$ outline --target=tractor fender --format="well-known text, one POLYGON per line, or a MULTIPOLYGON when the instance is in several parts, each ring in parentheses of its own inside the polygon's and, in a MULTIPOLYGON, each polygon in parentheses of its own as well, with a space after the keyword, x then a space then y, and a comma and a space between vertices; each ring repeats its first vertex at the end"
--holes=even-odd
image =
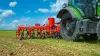
POLYGON ((69 7, 64 8, 58 12, 60 13, 57 14, 57 18, 62 18, 62 15, 67 12, 69 12, 72 16, 72 18, 81 19, 83 19, 82 15, 83 17, 84 13, 82 11, 82 9, 81 11, 78 7, 78 9, 72 6, 67 6, 69 7))

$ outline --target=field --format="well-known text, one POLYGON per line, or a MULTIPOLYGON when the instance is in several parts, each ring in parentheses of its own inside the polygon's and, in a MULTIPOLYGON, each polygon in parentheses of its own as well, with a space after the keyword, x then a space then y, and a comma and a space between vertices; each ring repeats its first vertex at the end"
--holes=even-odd
POLYGON ((68 41, 61 39, 43 39, 45 40, 39 39, 30 39, 19 41, 21 40, 16 39, 16 35, 15 31, 0 31, 0 56, 100 56, 100 41, 87 41, 89 42, 85 41, 77 42, 68 41))

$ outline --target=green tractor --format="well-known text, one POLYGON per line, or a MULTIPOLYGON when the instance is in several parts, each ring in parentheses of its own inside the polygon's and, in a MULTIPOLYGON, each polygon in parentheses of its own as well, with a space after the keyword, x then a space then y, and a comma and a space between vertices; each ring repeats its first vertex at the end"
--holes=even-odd
POLYGON ((57 16, 57 18, 60 18, 61 20, 60 26, 61 24, 60 28, 61 26, 60 32, 61 36, 65 39, 68 40, 79 41, 81 36, 86 40, 100 40, 100 0, 68 0, 68 5, 64 4, 63 7, 64 8, 60 10, 57 16))

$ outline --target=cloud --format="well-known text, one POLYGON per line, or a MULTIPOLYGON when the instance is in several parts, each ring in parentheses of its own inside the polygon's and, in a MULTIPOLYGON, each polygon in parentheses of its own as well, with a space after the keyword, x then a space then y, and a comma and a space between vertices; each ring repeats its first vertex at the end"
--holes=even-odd
POLYGON ((0 24, 0 30, 16 30, 18 26, 29 24, 30 24, 30 20, 31 22, 30 18, 21 18, 18 20, 14 20, 10 23, 8 23, 8 24, 4 22, 3 24, 3 22, 1 23, 0 24))
POLYGON ((56 22, 60 22, 60 19, 55 16, 51 16, 54 18, 55 18, 55 22, 58 23, 56 22))
POLYGON ((2 14, 0 14, 0 18, 3 19, 13 15, 15 15, 15 13, 11 10, 4 10, 2 14))
POLYGON ((0 30, 8 30, 12 28, 13 30, 14 26, 15 26, 17 25, 10 23, 8 24, 3 21, 1 21, 0 24, 0 30))
MULTIPOLYGON (((56 18, 56 16, 52 16, 51 15, 51 19, 53 17, 54 18, 56 23, 61 21, 59 20, 61 19, 56 18)), ((43 24, 47 24, 48 22, 48 18, 50 18, 50 17, 48 17, 43 20, 43 24)))
POLYGON ((29 18, 21 18, 18 20, 13 20, 12 23, 16 23, 17 24, 22 25, 31 24, 28 22, 32 20, 29 18))
MULTIPOLYGON (((45 13, 48 12, 54 13, 57 12, 62 9, 62 6, 65 2, 67 6, 68 4, 68 0, 56 0, 56 2, 54 2, 56 3, 50 2, 50 11, 49 9, 41 8, 40 8, 36 11, 34 12, 39 12, 37 11, 45 13)), ((42 1, 46 1, 48 0, 44 0, 42 1)))
POLYGON ((4 23, 0 24, 1 25, 3 26, 0 26, 0 30, 3 29, 7 30, 7 29, 12 30, 15 29, 13 30, 17 29, 17 27, 22 25, 27 26, 25 25, 32 26, 37 23, 40 23, 42 26, 44 19, 44 18, 40 20, 36 20, 36 18, 32 18, 26 17, 28 18, 21 18, 18 20, 14 20, 10 23, 8 24, 4 23))
POLYGON ((44 8, 39 8, 38 10, 39 12, 43 12, 44 13, 49 12, 49 10, 44 8))
POLYGON ((9 5, 11 7, 15 7, 17 3, 15 0, 14 2, 10 2, 9 5))
POLYGON ((57 12, 62 9, 62 5, 65 3, 68 4, 68 0, 56 0, 56 3, 51 3, 50 5, 51 9, 50 12, 57 12))
POLYGON ((17 24, 13 23, 5 24, 7 23, 3 23, 1 24, 0 25, 0 30, 13 30, 17 29, 17 24))
MULTIPOLYGON (((28 26, 33 26, 34 24, 36 24, 36 23, 40 23, 42 26, 43 24, 47 24, 47 21, 49 17, 46 18, 41 18, 41 20, 39 20, 37 18, 30 18, 30 17, 27 17, 27 18, 21 18, 19 20, 17 19, 12 21, 11 23, 5 23, 5 22, 0 23, 0 30, 16 30, 18 26, 21 26, 22 25, 26 26, 27 24, 28 26), (36 20, 37 19, 37 20, 36 20)), ((59 22, 59 19, 56 18, 56 16, 51 16, 51 17, 54 17, 56 22, 59 22)))
POLYGON ((29 10, 25 13, 30 13, 30 10, 29 10))
POLYGON ((45 18, 43 22, 43 24, 47 24, 48 18, 45 18))
POLYGON ((19 22, 19 20, 14 20, 11 22, 15 23, 19 22))

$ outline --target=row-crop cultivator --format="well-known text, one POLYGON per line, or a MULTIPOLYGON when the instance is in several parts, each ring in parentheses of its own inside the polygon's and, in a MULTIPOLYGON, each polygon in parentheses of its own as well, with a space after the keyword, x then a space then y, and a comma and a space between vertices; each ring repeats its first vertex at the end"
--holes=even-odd
POLYGON ((22 39, 24 39, 28 37, 29 38, 36 38, 34 39, 39 38, 43 39, 47 37, 51 38, 49 37, 56 38, 60 38, 60 24, 59 23, 55 23, 55 19, 53 18, 48 18, 48 23, 43 25, 44 26, 40 26, 40 24, 35 24, 35 26, 18 26, 18 28, 16 32, 16 34, 17 38, 21 40, 22 39))

